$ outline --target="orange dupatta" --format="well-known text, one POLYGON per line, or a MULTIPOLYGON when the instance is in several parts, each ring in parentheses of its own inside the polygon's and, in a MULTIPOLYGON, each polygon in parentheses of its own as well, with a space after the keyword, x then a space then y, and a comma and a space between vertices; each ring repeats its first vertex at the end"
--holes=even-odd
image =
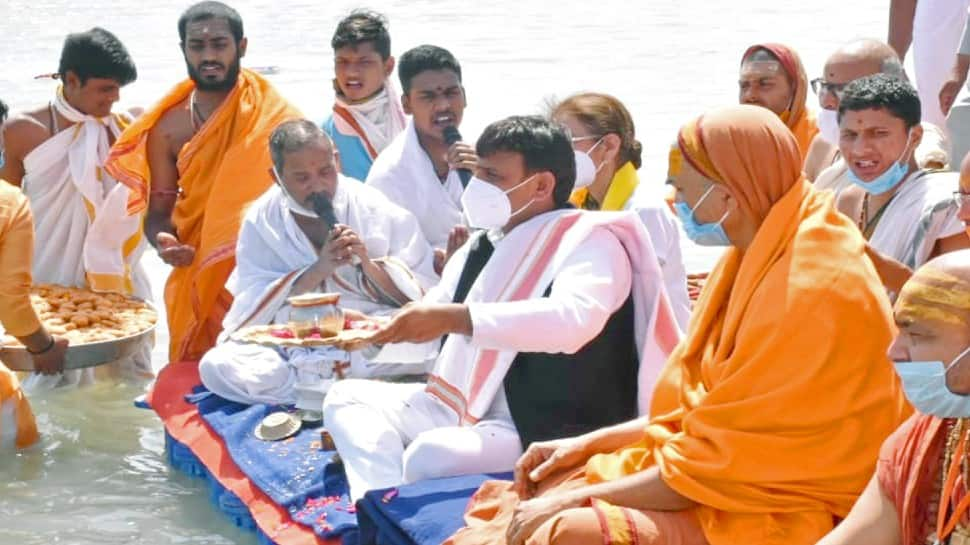
POLYGON ((834 209, 831 195, 815 191, 803 177, 796 143, 775 114, 754 106, 737 106, 710 113, 681 130, 680 149, 686 159, 707 169, 732 190, 742 207, 764 220, 748 250, 729 248, 711 276, 693 314, 687 337, 670 357, 654 393, 650 422, 641 441, 614 454, 594 456, 585 467, 589 483, 613 480, 658 464, 664 482, 700 505, 694 511, 711 545, 742 543, 812 544, 831 529, 836 518, 845 516, 872 474, 880 445, 909 411, 886 353, 893 334, 892 314, 877 275, 864 253, 864 242, 854 225, 834 209))
POLYGON ((806 107, 806 103, 809 84, 806 72, 799 56, 794 50, 785 45, 774 43, 755 44, 746 50, 741 60, 745 59, 755 51, 761 49, 768 51, 777 58, 794 86, 794 95, 789 110, 782 114, 782 118, 795 137, 801 154, 802 162, 804 162, 812 141, 819 131, 815 114, 806 107))
MULTIPOLYGON (((180 195, 171 217, 180 240, 197 248, 192 266, 173 269, 164 291, 171 339, 169 353, 170 362, 197 359, 214 345, 232 298, 224 286, 235 265, 235 245, 245 208, 272 185, 267 172, 271 165, 268 143, 269 134, 285 120, 302 117, 266 80, 253 72, 243 69, 232 92, 180 152, 177 161, 180 195)), ((105 166, 114 177, 132 189, 128 213, 146 213, 152 178, 147 155, 147 135, 166 111, 186 99, 195 87, 191 79, 180 83, 122 134, 113 147, 105 166)))

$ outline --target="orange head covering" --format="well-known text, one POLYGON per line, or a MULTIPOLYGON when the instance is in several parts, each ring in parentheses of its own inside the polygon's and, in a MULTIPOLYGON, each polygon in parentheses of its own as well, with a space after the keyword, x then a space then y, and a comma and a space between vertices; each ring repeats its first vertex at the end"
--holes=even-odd
POLYGON ((739 105, 710 112, 685 125, 679 133, 677 146, 683 158, 704 176, 729 187, 746 213, 762 221, 766 218, 774 203, 781 199, 802 177, 799 150, 795 139, 778 117, 764 107, 739 105))
POLYGON ((758 50, 766 50, 778 59, 794 89, 792 101, 787 111, 780 116, 795 136, 803 158, 807 155, 808 148, 818 131, 817 125, 814 115, 806 107, 806 102, 809 84, 807 74, 799 56, 794 50, 785 45, 774 43, 767 43, 753 45, 747 49, 742 57, 742 62, 758 50))
POLYGON ((585 470, 589 483, 616 479, 656 465, 668 486, 698 503, 695 513, 711 545, 743 543, 814 543, 832 528, 834 518, 844 517, 872 474, 881 442, 909 412, 886 354, 893 332, 892 313, 877 273, 865 255, 865 242, 855 225, 835 209, 831 193, 815 191, 803 176, 794 137, 777 116, 765 108, 739 105, 708 112, 682 129, 676 151, 717 182, 729 186, 744 208, 762 221, 752 243, 743 251, 729 247, 707 283, 692 315, 687 335, 671 355, 653 392, 649 423, 641 441, 615 453, 592 457, 585 470))

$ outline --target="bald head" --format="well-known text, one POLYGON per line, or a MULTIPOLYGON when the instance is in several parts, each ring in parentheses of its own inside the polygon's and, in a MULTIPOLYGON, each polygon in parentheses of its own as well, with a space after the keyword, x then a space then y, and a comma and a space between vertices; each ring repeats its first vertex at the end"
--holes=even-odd
MULTIPOLYGON (((896 362, 942 362, 946 365, 956 360, 970 345, 970 250, 963 250, 945 254, 921 266, 903 287, 896 302, 894 316, 899 332, 889 352, 890 357, 896 362)), ((970 393, 970 366, 962 364, 953 368, 946 376, 947 386, 953 391, 959 393, 970 393)))
POLYGON ((898 77, 903 77, 903 67, 897 54, 888 44, 874 39, 860 39, 845 44, 828 57, 825 67, 825 79, 831 83, 846 83, 859 78, 879 73, 883 73, 898 77))
POLYGON ((920 267, 903 287, 899 296, 896 309, 897 319, 904 318, 911 321, 927 320, 966 326, 970 334, 970 250, 962 250, 941 255, 920 267))

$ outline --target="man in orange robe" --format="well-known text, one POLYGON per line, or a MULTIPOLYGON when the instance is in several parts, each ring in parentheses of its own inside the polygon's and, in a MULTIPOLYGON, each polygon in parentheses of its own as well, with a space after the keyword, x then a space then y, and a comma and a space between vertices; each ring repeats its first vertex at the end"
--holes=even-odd
POLYGON ((174 268, 164 291, 170 336, 169 361, 197 360, 214 345, 232 298, 223 286, 235 265, 234 250, 245 207, 271 186, 268 136, 277 125, 288 119, 302 117, 261 76, 239 67, 247 45, 239 13, 219 2, 203 2, 190 7, 179 19, 180 39, 190 78, 180 83, 118 138, 105 165, 111 174, 133 189, 128 213, 146 213, 145 236, 158 249, 160 257, 174 268))
POLYGON ((900 331, 890 352, 917 413, 884 443, 875 476, 848 516, 820 545, 922 545, 926 543, 948 543, 954 545, 970 543, 968 484, 966 479, 967 443, 970 432, 970 337, 970 250, 945 254, 925 264, 905 284, 896 303, 895 319, 900 331))
POLYGON ((571 439, 533 444, 516 465, 516 483, 487 482, 478 492, 466 514, 467 527, 452 537, 452 544, 640 543, 645 544, 811 544, 831 530, 836 520, 845 516, 872 473, 880 444, 910 412, 886 355, 893 329, 888 301, 856 227, 835 210, 831 194, 816 191, 804 178, 796 141, 777 116, 762 108, 735 106, 707 113, 683 128, 671 153, 670 177, 688 236, 700 243, 730 245, 702 292, 685 338, 672 354, 655 388, 648 417, 571 439))
MULTIPOLYGON (((46 374, 56 373, 62 371, 67 344, 66 339, 53 337, 41 323, 30 301, 31 273, 34 238, 33 219, 27 199, 19 189, 0 179, 0 270, 4 271, 0 279, 0 324, 7 335, 17 338, 32 355, 34 368, 46 374)), ((16 448, 24 448, 38 441, 36 423, 28 401, 21 388, 16 375, 0 362, 0 448, 12 443, 16 448)), ((8 108, 0 100, 0 125, 6 119, 8 108)), ((3 162, 3 141, 0 133, 0 169, 3 162)))
POLYGON ((818 131, 815 114, 807 108, 806 103, 809 84, 806 72, 797 53, 785 45, 770 43, 754 45, 748 48, 742 58, 739 81, 739 103, 765 107, 777 114, 795 136, 803 162, 811 143, 818 131))

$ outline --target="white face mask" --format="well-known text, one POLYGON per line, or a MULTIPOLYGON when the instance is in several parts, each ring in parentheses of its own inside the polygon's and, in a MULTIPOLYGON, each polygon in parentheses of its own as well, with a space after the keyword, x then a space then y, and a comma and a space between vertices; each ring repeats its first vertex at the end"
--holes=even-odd
POLYGON ((831 145, 838 146, 840 137, 840 130, 837 117, 837 110, 832 110, 822 109, 819 113, 817 119, 817 124, 820 132, 819 133, 822 138, 831 145))
POLYGON ((511 204, 507 195, 511 192, 532 180, 535 175, 529 177, 507 191, 502 190, 494 185, 476 177, 471 178, 461 197, 461 203, 468 221, 469 226, 487 230, 500 229, 506 226, 512 217, 520 213, 534 202, 534 198, 516 211, 511 211, 511 204))
POLYGON ((277 169, 273 165, 272 169, 277 182, 279 185, 286 199, 287 208, 292 212, 298 215, 317 219, 319 216, 312 210, 299 203, 287 190, 277 169))
POLYGON ((603 140, 601 137, 589 150, 585 151, 574 150, 576 166, 576 180, 574 185, 574 189, 578 189, 587 187, 595 181, 596 177, 601 169, 605 165, 605 161, 598 166, 594 164, 590 154, 603 140))

